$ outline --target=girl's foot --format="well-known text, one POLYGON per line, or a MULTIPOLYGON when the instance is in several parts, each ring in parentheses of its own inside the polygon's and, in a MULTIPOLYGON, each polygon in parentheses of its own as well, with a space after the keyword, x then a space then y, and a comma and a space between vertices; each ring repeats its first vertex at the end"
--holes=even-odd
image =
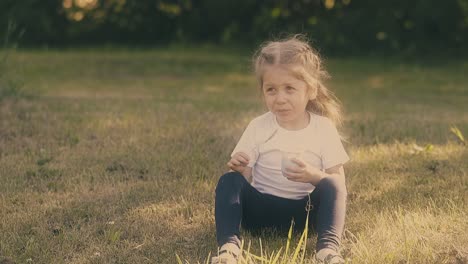
POLYGON ((235 244, 231 243, 225 243, 220 249, 218 253, 218 256, 213 257, 211 261, 212 264, 237 264, 240 251, 239 247, 235 244))
POLYGON ((325 248, 320 250, 316 253, 316 259, 318 263, 323 264, 343 264, 346 262, 345 261, 341 255, 333 249, 325 248))

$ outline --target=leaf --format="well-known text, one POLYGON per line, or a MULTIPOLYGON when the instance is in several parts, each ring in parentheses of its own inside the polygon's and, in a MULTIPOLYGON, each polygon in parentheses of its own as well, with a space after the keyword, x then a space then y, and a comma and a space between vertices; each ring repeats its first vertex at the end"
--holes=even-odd
POLYGON ((282 262, 284 262, 286 257, 287 257, 288 253, 293 231, 294 222, 292 219, 291 224, 290 229, 289 229, 287 241, 286 246, 285 252, 283 256, 282 262))
POLYGON ((412 150, 409 152, 413 154, 418 154, 424 152, 429 152, 433 150, 434 146, 431 144, 427 144, 423 147, 420 146, 414 143, 412 145, 412 150))
POLYGON ((275 257, 271 262, 271 264, 276 264, 281 254, 282 248, 282 246, 278 251, 275 257))
POLYGON ((210 251, 206 260, 206 264, 209 264, 210 263, 211 251, 210 251))
POLYGON ((462 133, 458 128, 459 127, 453 126, 450 129, 450 130, 458 139, 463 145, 466 145, 466 142, 462 133))
POLYGON ((182 260, 180 258, 176 252, 175 256, 176 254, 177 263, 179 264, 183 264, 182 260))
POLYGON ((433 150, 434 146, 431 144, 427 144, 424 148, 424 152, 429 152, 433 150))
POLYGON ((291 261, 289 262, 296 263, 296 260, 299 254, 300 250, 302 246, 302 243, 304 243, 305 237, 305 233, 306 235, 305 231, 301 236, 301 237, 298 243, 293 256, 291 261))

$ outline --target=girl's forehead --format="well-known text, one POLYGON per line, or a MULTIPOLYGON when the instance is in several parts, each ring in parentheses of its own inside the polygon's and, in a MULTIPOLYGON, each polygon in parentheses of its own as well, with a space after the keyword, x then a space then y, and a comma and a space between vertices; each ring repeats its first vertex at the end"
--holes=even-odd
POLYGON ((298 81, 302 81, 300 77, 300 75, 297 70, 297 65, 288 65, 278 64, 276 65, 267 65, 264 67, 262 76, 264 82, 281 82, 286 81, 290 82, 293 81, 297 82, 298 81))

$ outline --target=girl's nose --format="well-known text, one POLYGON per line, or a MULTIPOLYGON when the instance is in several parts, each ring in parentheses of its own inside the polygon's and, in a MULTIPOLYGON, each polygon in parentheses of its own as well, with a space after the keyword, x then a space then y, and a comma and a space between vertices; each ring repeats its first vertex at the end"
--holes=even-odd
POLYGON ((277 93, 276 100, 275 99, 276 103, 277 103, 281 104, 286 102, 286 97, 285 93, 284 93, 281 91, 277 93))

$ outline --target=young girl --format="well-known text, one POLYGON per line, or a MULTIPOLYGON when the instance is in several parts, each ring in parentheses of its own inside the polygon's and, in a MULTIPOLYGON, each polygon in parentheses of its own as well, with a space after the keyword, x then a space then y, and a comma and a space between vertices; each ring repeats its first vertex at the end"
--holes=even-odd
POLYGON ((220 178, 216 189, 215 216, 219 255, 212 259, 212 263, 236 263, 240 250, 240 225, 245 230, 256 231, 265 228, 274 228, 281 231, 289 229, 292 219, 296 230, 303 230, 309 207, 309 222, 318 234, 316 259, 321 263, 345 263, 339 252, 340 241, 344 226, 347 194, 343 166, 349 159, 343 147, 335 125, 340 122, 340 108, 336 99, 322 82, 327 75, 317 54, 304 39, 296 36, 285 40, 269 42, 262 46, 254 58, 255 71, 264 101, 269 111, 250 122, 231 155, 231 159, 227 164, 231 170, 220 178))

